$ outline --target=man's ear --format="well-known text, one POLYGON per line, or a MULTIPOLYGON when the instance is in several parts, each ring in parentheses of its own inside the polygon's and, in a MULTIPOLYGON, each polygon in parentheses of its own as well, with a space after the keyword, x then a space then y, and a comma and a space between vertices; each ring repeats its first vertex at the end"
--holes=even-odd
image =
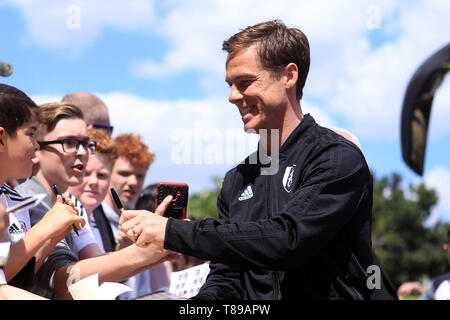
POLYGON ((7 133, 4 127, 0 127, 0 152, 3 152, 6 146, 7 133))
POLYGON ((32 175, 35 176, 38 172, 40 168, 40 162, 38 158, 36 157, 31 161, 33 161, 32 168, 32 175))
POLYGON ((295 88, 298 78, 298 68, 296 64, 294 63, 290 63, 285 67, 286 77, 286 88, 295 88))

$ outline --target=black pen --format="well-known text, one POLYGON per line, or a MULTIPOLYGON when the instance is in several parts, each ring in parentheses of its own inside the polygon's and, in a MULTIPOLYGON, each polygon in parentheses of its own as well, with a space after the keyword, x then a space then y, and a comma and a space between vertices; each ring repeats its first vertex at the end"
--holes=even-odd
POLYGON ((114 189, 115 188, 111 188, 111 193, 114 201, 118 209, 122 212, 124 211, 122 204, 118 195, 114 189))
MULTIPOLYGON (((53 189, 55 196, 60 195, 62 196, 62 194, 57 185, 55 184, 53 184, 53 189)), ((77 235, 78 236, 79 236, 78 232, 75 226, 76 225, 72 225, 74 230, 77 235)), ((65 205, 66 203, 62 197, 62 200, 65 205)))

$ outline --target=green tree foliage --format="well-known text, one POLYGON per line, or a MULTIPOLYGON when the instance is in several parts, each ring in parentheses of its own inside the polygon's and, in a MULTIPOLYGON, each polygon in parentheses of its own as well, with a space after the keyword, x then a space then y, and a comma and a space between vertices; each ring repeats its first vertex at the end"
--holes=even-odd
POLYGON ((432 277, 444 272, 445 258, 442 246, 449 225, 439 222, 430 227, 425 227, 425 221, 430 215, 432 209, 436 204, 438 199, 435 191, 426 187, 423 183, 416 185, 410 185, 406 192, 401 186, 402 177, 394 172, 390 177, 384 177, 378 180, 374 175, 374 193, 372 239, 375 251, 388 275, 396 287, 406 281, 419 281, 426 277, 432 277))
POLYGON ((187 216, 200 219, 211 217, 212 218, 218 218, 217 207, 217 198, 221 189, 223 180, 218 177, 212 177, 215 185, 214 189, 204 191, 200 193, 193 194, 190 198, 188 204, 187 212, 187 216))

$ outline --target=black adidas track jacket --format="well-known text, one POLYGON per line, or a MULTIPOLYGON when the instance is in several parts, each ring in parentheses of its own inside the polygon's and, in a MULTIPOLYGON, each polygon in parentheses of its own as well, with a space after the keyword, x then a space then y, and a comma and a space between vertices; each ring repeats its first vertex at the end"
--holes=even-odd
POLYGON ((371 299, 375 291, 386 288, 377 289, 377 279, 369 279, 372 271, 379 267, 371 246, 372 194, 372 177, 362 153, 355 145, 328 129, 320 127, 308 113, 279 150, 279 168, 276 174, 262 175, 263 161, 256 163, 249 158, 226 174, 218 201, 219 220, 209 219, 191 222, 169 219, 166 229, 165 248, 212 261, 210 274, 195 299, 371 299))

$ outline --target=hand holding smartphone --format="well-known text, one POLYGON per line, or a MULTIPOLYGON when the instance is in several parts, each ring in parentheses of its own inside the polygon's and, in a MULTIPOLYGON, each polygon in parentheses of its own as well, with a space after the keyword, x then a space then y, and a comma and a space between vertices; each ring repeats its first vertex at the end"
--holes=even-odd
POLYGON ((170 217, 178 219, 185 219, 186 215, 188 200, 188 191, 189 187, 186 183, 170 182, 162 182, 157 184, 156 209, 168 195, 172 195, 173 199, 171 203, 166 210, 163 217, 170 217))

